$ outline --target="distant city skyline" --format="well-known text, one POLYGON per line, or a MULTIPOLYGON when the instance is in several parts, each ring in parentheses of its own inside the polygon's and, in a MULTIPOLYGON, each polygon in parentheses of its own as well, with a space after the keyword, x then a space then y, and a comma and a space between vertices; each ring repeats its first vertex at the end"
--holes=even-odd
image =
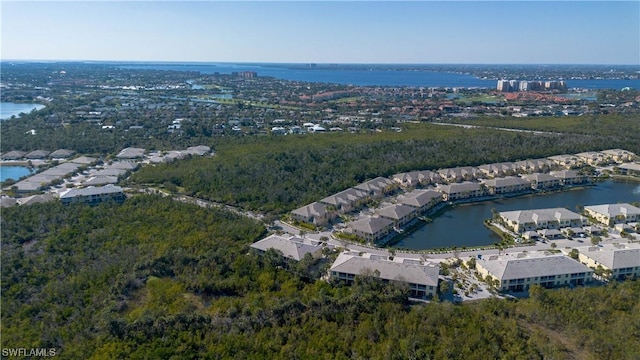
POLYGON ((609 2, 587 1, 476 1, 458 2, 414 1, 408 2, 370 1, 286 1, 282 2, 262 1, 203 1, 185 2, 163 1, 1 1, 1 60, 77 60, 134 61, 289 63, 330 63, 477 64, 593 64, 640 65, 640 1, 609 2))

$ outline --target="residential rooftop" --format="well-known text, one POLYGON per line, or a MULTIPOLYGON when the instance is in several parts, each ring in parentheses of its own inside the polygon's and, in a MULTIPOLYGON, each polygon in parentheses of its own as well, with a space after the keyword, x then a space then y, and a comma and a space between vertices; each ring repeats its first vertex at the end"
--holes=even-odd
POLYGON ((547 221, 559 221, 563 220, 586 219, 582 216, 564 208, 550 208, 546 209, 520 210, 514 211, 500 212, 500 215, 505 219, 519 223, 523 223, 547 221))
POLYGON ((387 219, 379 217, 365 217, 365 218, 347 223, 346 225, 350 228, 355 231, 359 231, 365 233, 371 234, 375 234, 388 228, 393 225, 393 222, 387 219))
POLYGON ((391 260, 389 257, 367 253, 361 254, 353 252, 345 252, 340 254, 331 267, 331 271, 357 275, 361 275, 370 270, 373 274, 376 270, 379 274, 379 278, 392 281, 397 281, 415 284, 420 284, 434 287, 438 285, 439 266, 429 262, 424 262, 418 259, 412 259, 399 257, 395 257, 391 260))
POLYGON ((258 250, 264 252, 270 249, 280 250, 284 257, 298 261, 302 260, 307 253, 315 254, 322 249, 322 243, 318 241, 306 239, 295 236, 289 236, 273 234, 250 245, 250 247, 258 250))
POLYGON ((606 216, 610 218, 614 218, 620 216, 626 217, 632 215, 640 215, 640 208, 627 203, 616 203, 614 204, 608 204, 598 205, 584 206, 585 210, 589 210, 606 216))
POLYGON ((116 156, 117 158, 126 159, 131 159, 140 158, 144 157, 145 149, 141 148, 137 148, 129 147, 131 148, 126 148, 120 151, 116 156))
POLYGON ((124 191, 121 187, 110 184, 105 186, 100 187, 96 187, 92 186, 84 188, 77 188, 65 190, 64 192, 60 193, 60 199, 70 198, 74 197, 83 196, 99 195, 106 194, 121 193, 124 191))
POLYGON ((575 248, 583 255, 610 269, 619 269, 635 267, 640 267, 640 244, 636 243, 612 244, 607 243, 599 246, 585 247, 581 247, 575 248))
POLYGON ((562 254, 554 254, 535 252, 530 253, 520 253, 488 256, 481 259, 477 259, 476 262, 486 269, 492 274, 503 281, 505 280, 529 278, 586 272, 592 271, 586 266, 562 254))

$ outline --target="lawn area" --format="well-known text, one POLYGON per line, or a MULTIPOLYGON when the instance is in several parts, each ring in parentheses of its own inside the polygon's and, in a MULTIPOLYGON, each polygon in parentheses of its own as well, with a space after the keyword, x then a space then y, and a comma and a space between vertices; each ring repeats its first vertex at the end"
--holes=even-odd
POLYGON ((347 103, 356 102, 364 99, 364 96, 354 96, 352 97, 348 97, 330 101, 330 102, 341 103, 347 103))
POLYGON ((227 90, 226 89, 218 85, 212 84, 207 84, 202 86, 204 87, 202 88, 209 90, 215 89, 225 91, 223 90, 227 90))
POLYGON ((241 104, 245 106, 258 107, 263 108, 284 109, 295 110, 299 110, 300 108, 292 106, 284 106, 282 105, 263 102, 248 101, 240 99, 221 99, 215 98, 217 99, 212 99, 221 104, 230 105, 234 105, 241 104))
POLYGON ((464 96, 456 99, 455 101, 458 103, 462 103, 467 105, 476 102, 493 104, 503 102, 504 97, 491 94, 478 94, 471 96, 464 96))

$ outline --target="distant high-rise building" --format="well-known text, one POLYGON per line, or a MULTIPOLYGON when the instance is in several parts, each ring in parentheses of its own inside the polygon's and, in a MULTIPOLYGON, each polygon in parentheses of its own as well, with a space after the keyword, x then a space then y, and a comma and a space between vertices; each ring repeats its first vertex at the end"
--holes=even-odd
POLYGON ((504 92, 509 91, 509 82, 506 80, 498 80, 497 85, 497 91, 500 91, 504 92))
POLYGON ((528 82, 528 90, 531 91, 537 91, 542 89, 542 87, 543 83, 540 81, 530 81, 532 82, 528 82))
POLYGON ((496 89, 501 92, 520 91, 532 91, 555 90, 566 90, 567 88, 565 81, 542 81, 508 80, 498 80, 496 89))
POLYGON ((256 77, 257 76, 257 72, 251 71, 244 71, 242 72, 232 72, 231 74, 233 77, 237 77, 245 79, 252 79, 256 77))
POLYGON ((530 84, 526 81, 520 81, 518 90, 521 91, 527 91, 528 89, 528 84, 530 84))

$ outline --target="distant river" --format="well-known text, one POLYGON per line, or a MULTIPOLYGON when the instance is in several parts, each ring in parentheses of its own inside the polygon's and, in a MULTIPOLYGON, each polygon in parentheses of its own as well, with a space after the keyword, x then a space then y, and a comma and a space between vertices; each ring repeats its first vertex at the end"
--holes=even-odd
POLYGON ((179 71, 195 71, 205 74, 212 74, 217 72, 223 74, 229 74, 233 72, 254 71, 260 76, 267 76, 287 80, 309 82, 316 82, 365 86, 400 86, 423 87, 474 87, 493 88, 497 86, 495 81, 482 80, 469 75, 439 72, 377 69, 373 68, 369 70, 317 69, 295 69, 283 67, 274 67, 259 65, 237 64, 141 64, 124 66, 120 68, 137 69, 145 69, 179 71))
POLYGON ((29 113, 33 110, 40 110, 46 106, 39 104, 26 104, 18 103, 0 102, 0 120, 5 120, 10 118, 15 115, 16 117, 21 113, 29 113))
POLYGON ((499 237, 483 225, 483 220, 491 218, 493 209, 500 211, 507 211, 563 207, 575 212, 577 205, 592 205, 623 202, 635 202, 640 201, 640 183, 636 182, 614 181, 609 181, 579 190, 572 190, 544 195, 536 195, 470 204, 458 206, 447 211, 405 238, 395 246, 397 247, 417 250, 447 247, 453 247, 490 245, 500 241, 499 237))
MULTIPOLYGON (((318 68, 302 69, 253 64, 212 63, 208 64, 182 64, 178 63, 168 64, 149 63, 147 64, 127 64, 118 67, 128 69, 145 69, 175 71, 194 71, 206 74, 212 74, 217 72, 221 74, 229 74, 233 72, 254 71, 260 76, 268 76, 280 79, 296 81, 328 83, 363 86, 396 86, 419 87, 433 87, 496 88, 497 80, 485 80, 469 75, 455 73, 394 69, 387 69, 372 67, 368 69, 355 69, 351 70, 318 68)), ((567 80, 566 82, 569 88, 603 89, 621 89, 625 87, 640 88, 638 80, 567 80)))

